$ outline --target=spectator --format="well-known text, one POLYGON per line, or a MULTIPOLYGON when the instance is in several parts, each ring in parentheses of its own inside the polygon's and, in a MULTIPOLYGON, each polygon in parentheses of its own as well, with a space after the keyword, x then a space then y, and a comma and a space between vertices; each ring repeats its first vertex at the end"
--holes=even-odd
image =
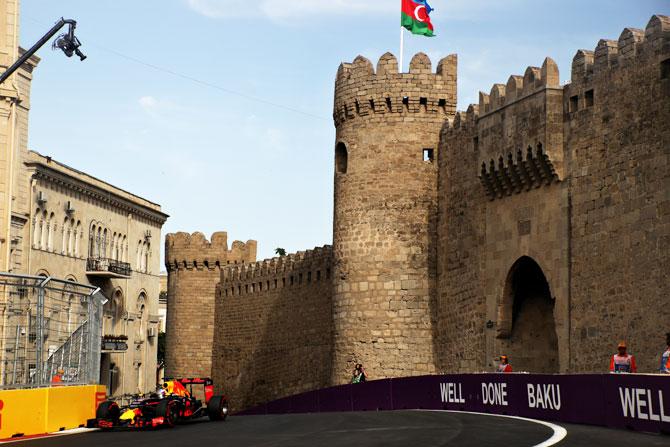
POLYGON ((352 375, 352 382, 350 383, 365 383, 367 379, 367 374, 364 369, 363 365, 359 363, 360 364, 356 364, 355 369, 352 375))
POLYGON ((512 371, 512 367, 510 363, 509 362, 509 358, 505 355, 501 355, 500 358, 500 362, 498 366, 497 371, 499 373, 511 373, 512 371))
POLYGON ((637 369, 635 359, 633 355, 627 353, 627 346, 625 341, 621 341, 618 345, 618 353, 612 356, 610 363, 610 373, 636 373, 637 369))
POLYGON ((660 372, 662 374, 670 374, 670 332, 666 334, 666 343, 667 347, 666 351, 662 355, 661 359, 660 372))
POLYGON ((63 382, 64 369, 58 369, 56 374, 52 377, 51 382, 53 384, 59 384, 63 382))

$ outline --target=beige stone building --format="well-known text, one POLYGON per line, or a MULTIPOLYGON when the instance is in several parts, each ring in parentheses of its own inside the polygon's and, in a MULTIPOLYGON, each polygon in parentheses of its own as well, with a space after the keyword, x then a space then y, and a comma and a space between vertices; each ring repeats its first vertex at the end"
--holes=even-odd
MULTIPOLYGON (((102 351, 101 380, 114 395, 147 391, 154 388, 156 379, 156 349, 159 320, 158 311, 161 228, 167 217, 158 205, 80 171, 28 149, 28 118, 30 107, 30 83, 39 59, 34 57, 0 87, 0 271, 38 275, 45 275, 100 287, 109 300, 104 309, 103 335, 127 338, 127 350, 102 351)), ((18 57, 18 0, 0 1, 0 69, 4 69, 18 57)), ((52 352, 63 340, 46 340, 46 347, 52 352)), ((71 308, 68 312, 75 316, 81 314, 71 308)), ((68 321, 68 326, 76 327, 76 321, 68 321)))
POLYGON ((159 321, 159 330, 162 332, 166 332, 167 322, 167 307, 168 285, 167 287, 168 280, 168 276, 166 272, 161 272, 159 275, 160 282, 159 295, 159 305, 158 309, 159 321))

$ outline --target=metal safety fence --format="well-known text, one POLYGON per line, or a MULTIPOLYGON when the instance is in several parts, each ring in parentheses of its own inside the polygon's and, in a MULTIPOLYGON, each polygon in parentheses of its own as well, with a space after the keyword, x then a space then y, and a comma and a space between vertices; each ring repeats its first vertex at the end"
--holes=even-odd
POLYGON ((0 272, 0 389, 39 387, 54 384, 98 384, 100 375, 101 329, 103 306, 107 300, 97 287, 49 277, 20 275, 0 272))

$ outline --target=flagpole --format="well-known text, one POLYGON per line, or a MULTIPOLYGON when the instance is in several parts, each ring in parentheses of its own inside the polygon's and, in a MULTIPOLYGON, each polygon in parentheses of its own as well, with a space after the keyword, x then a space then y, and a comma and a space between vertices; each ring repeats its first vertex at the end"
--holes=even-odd
POLYGON ((403 65, 404 45, 404 29, 401 25, 400 30, 400 45, 399 66, 399 72, 403 74, 403 65))

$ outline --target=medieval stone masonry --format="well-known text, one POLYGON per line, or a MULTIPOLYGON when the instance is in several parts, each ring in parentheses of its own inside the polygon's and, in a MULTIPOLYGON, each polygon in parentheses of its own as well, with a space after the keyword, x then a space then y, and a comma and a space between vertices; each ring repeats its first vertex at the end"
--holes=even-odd
POLYGON ((448 372, 490 371, 496 355, 508 354, 517 371, 541 373, 605 372, 617 341, 625 339, 638 360, 640 372, 655 372, 670 315, 670 17, 653 16, 644 30, 626 28, 617 40, 599 40, 594 51, 580 50, 574 57, 570 82, 562 86, 557 65, 550 58, 480 95, 479 103, 456 113, 457 56, 446 56, 433 71, 429 57, 419 53, 411 60, 409 73, 399 73, 395 57, 386 53, 375 67, 361 56, 339 68, 335 85, 334 118, 337 132, 334 157, 335 196, 333 246, 255 263, 255 242, 233 244, 233 256, 217 234, 209 244, 201 234, 168 236, 165 255, 169 273, 168 375, 212 374, 238 408, 349 380, 355 362, 364 363, 371 379, 448 372))
POLYGON ((246 243, 234 242, 231 250, 228 249, 227 232, 214 233, 210 243, 201 232, 190 235, 186 233, 168 234, 166 238, 166 265, 168 272, 168 303, 166 341, 166 377, 188 376, 212 376, 212 355, 214 332, 215 291, 223 268, 230 264, 255 262, 256 258, 256 241, 250 241, 246 243))

